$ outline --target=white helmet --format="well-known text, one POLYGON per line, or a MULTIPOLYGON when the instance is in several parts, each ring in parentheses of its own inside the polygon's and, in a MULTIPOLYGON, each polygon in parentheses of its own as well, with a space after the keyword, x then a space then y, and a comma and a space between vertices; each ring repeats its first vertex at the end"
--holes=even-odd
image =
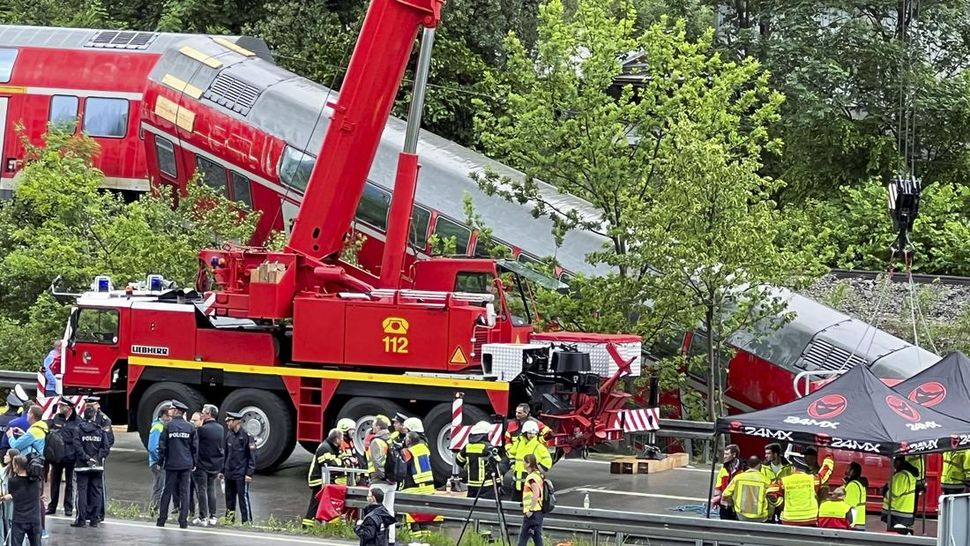
POLYGON ((538 424, 534 421, 531 420, 524 423, 522 427, 522 434, 534 434, 538 435, 539 431, 538 424))
POLYGON ((343 418, 337 421, 336 428, 342 432, 347 433, 356 429, 356 422, 349 418, 343 418))
POLYGON ((410 417, 403 421, 402 426, 409 431, 412 432, 424 433, 423 423, 419 418, 415 417, 410 417))
POLYGON ((480 421, 475 423, 471 429, 470 434, 488 434, 491 429, 491 425, 486 421, 480 421))

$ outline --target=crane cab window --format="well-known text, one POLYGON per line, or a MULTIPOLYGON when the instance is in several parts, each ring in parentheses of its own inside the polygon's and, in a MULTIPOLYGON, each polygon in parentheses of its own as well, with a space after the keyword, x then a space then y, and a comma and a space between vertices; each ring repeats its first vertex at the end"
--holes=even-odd
POLYGON ((440 217, 436 220, 434 234, 444 240, 454 237, 456 244, 456 253, 462 255, 467 254, 471 231, 470 229, 444 217, 440 217))
POLYGON ((492 239, 479 237, 476 242, 474 256, 482 258, 497 258, 510 257, 513 253, 511 247, 505 244, 492 239))
POLYGON ((454 291, 481 294, 489 293, 494 295, 496 291, 493 274, 485 272, 459 272, 456 276, 454 291))
POLYGON ((356 218, 366 223, 382 230, 387 230, 387 219, 390 203, 390 193, 370 183, 367 183, 357 209, 356 218))
POLYGON ((412 212, 410 227, 410 244, 414 246, 417 250, 422 251, 427 247, 428 229, 430 222, 431 214, 428 210, 418 206, 414 206, 412 212))
POLYGON ((118 340, 118 328, 119 322, 117 310, 109 309, 81 308, 77 314, 74 332, 74 341, 88 343, 116 344, 118 340))
POLYGON ((232 186, 232 200, 243 203, 251 209, 252 207, 252 198, 251 193, 250 180, 244 176, 234 171, 230 171, 231 182, 232 186))
POLYGON ((177 178, 177 165, 173 142, 156 135, 154 136, 156 156, 160 172, 173 178, 177 178))
POLYGON ((0 83, 8 83, 11 78, 14 65, 18 53, 18 49, 6 48, 0 48, 0 83))
POLYGON ((79 103, 78 97, 65 95, 54 95, 51 99, 49 117, 50 124, 57 128, 66 130, 73 134, 76 129, 78 119, 79 103))
POLYGON ((279 178, 283 183, 300 191, 305 191, 315 162, 315 156, 287 145, 284 149, 279 168, 279 178))
POLYGON ((222 195, 226 195, 226 170, 220 165, 200 155, 196 155, 196 160, 197 172, 203 176, 202 181, 205 185, 211 188, 222 195))
POLYGON ((129 116, 129 100, 118 98, 90 97, 85 100, 83 130, 89 137, 122 138, 126 136, 129 116))

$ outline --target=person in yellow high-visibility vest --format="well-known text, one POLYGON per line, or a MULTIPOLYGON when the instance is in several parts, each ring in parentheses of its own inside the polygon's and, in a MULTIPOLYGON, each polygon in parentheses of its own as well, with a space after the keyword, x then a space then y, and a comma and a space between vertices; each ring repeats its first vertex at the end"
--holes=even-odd
POLYGON ((760 470, 761 462, 757 456, 751 456, 748 460, 748 469, 732 478, 722 494, 721 505, 723 510, 724 506, 729 506, 740 521, 765 522, 771 514, 771 509, 767 497, 767 493, 770 483, 760 470))
MULTIPOLYGON (((434 494, 434 481, 431 463, 431 453, 427 444, 422 440, 419 431, 409 431, 404 438, 406 448, 402 454, 407 463, 408 472, 403 485, 402 493, 424 494, 429 495, 434 494)), ((405 513, 405 522, 410 526, 412 538, 425 539, 431 535, 427 522, 440 520, 432 515, 405 513)))
POLYGON ((736 444, 728 444, 723 451, 723 463, 717 475, 712 501, 714 505, 719 507, 719 515, 721 520, 738 520, 732 505, 721 502, 723 497, 723 493, 734 477, 746 470, 744 463, 739 457, 740 449, 736 444))
POLYGON ((862 476, 862 468, 860 464, 856 462, 851 462, 848 467, 844 479, 845 502, 854 507, 853 520, 851 528, 858 530, 865 530, 866 522, 866 508, 868 485, 868 479, 862 476))
POLYGON ((891 521, 893 529, 901 533, 911 534, 911 528, 915 519, 915 497, 917 469, 906 462, 904 456, 896 456, 893 461, 893 472, 890 483, 883 487, 883 513, 881 517, 882 521, 887 521, 887 514, 891 521))
POLYGON ((818 509, 817 487, 818 483, 816 476, 805 472, 809 469, 803 460, 793 460, 791 474, 774 483, 768 490, 769 500, 774 499, 774 504, 781 507, 780 520, 783 525, 804 526, 813 526, 817 525, 818 509))
POLYGON ((943 453, 943 464, 940 478, 941 486, 943 493, 948 495, 965 493, 967 482, 967 467, 970 466, 970 450, 954 450, 943 453))
MULTIPOLYGON (((760 468, 762 472, 771 484, 780 483, 781 479, 791 474, 792 470, 791 464, 782 454, 782 449, 780 444, 776 443, 766 445, 764 453, 764 461, 760 468)), ((778 510, 773 506, 771 515, 769 517, 769 521, 773 523, 778 523, 778 510)))
POLYGON ((809 468, 808 473, 815 475, 818 481, 819 485, 818 495, 820 502, 828 499, 828 483, 833 474, 835 465, 834 460, 830 455, 825 455, 820 464, 818 449, 813 446, 808 446, 803 451, 805 461, 809 468))
POLYGON ((513 495, 514 500, 521 501, 522 490, 525 479, 528 473, 524 461, 525 457, 530 454, 535 455, 538 464, 543 473, 547 471, 552 467, 552 459, 546 446, 539 438, 539 426, 533 421, 527 421, 522 428, 522 437, 516 441, 514 456, 515 464, 514 471, 515 483, 513 495))

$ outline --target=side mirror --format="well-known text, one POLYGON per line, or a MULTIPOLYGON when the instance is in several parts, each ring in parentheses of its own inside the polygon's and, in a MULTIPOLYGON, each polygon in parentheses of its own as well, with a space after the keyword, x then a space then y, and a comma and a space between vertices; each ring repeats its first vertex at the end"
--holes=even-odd
POLYGON ((488 302, 485 307, 486 311, 486 325, 490 327, 495 326, 497 317, 495 309, 494 304, 488 302))

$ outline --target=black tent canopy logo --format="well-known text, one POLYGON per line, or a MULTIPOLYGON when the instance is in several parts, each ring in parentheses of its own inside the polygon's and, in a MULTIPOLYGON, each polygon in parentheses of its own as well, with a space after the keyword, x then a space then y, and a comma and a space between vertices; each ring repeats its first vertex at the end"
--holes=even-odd
POLYGON ((847 399, 840 394, 830 394, 819 398, 812 402, 807 409, 807 413, 812 417, 818 419, 832 419, 842 414, 847 409, 847 399))
POLYGON ((937 381, 928 381, 914 388, 908 395, 908 399, 926 407, 933 407, 939 404, 946 398, 947 392, 946 387, 941 383, 937 381))
POLYGON ((891 394, 886 396, 886 403, 891 410, 899 416, 908 421, 912 422, 916 422, 920 421, 921 417, 919 413, 906 399, 894 394, 891 394))

